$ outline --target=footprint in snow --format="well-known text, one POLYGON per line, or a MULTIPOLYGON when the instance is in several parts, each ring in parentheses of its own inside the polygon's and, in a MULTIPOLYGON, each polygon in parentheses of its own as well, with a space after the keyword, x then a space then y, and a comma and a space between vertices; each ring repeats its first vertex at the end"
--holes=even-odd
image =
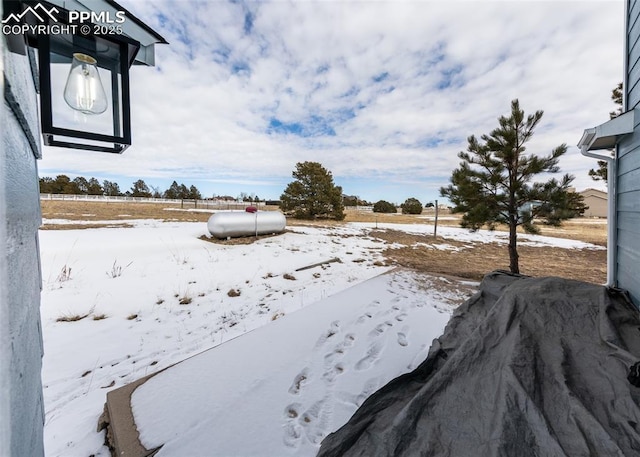
POLYGON ((408 346, 408 342, 406 334, 403 332, 398 332, 397 337, 397 341, 399 345, 404 347, 408 346))
POLYGON ((298 420, 299 425, 302 426, 308 440, 313 444, 319 444, 326 435, 326 433, 331 416, 330 405, 323 399, 315 403, 300 416, 298 420))
POLYGON ((354 343, 356 338, 354 334, 350 333, 346 335, 345 335, 344 339, 342 344, 343 344, 344 347, 349 347, 353 346, 354 343))
POLYGON ((309 372, 308 368, 305 368, 295 377, 291 386, 288 390, 290 394, 296 395, 300 393, 300 391, 304 385, 307 381, 309 376, 309 372))
POLYGON ((341 363, 337 363, 323 374, 323 378, 329 383, 333 383, 335 381, 336 377, 342 374, 345 370, 345 366, 341 363))
POLYGON ((393 326, 393 323, 389 321, 385 321, 385 322, 379 324, 367 335, 371 338, 374 338, 379 336, 383 334, 386 330, 393 326))
POLYGON ((297 418, 300 414, 299 412, 301 409, 302 405, 299 403, 293 403, 285 407, 285 418, 289 419, 293 419, 297 418))
POLYGON ((428 354, 429 348, 427 344, 422 344, 418 352, 411 363, 407 366, 408 370, 413 370, 425 360, 428 354))
POLYGON ((375 363, 380 359, 380 355, 383 349, 383 344, 379 341, 374 341, 369 347, 365 356, 360 360, 356 363, 355 368, 358 371, 362 371, 368 369, 375 363))
POLYGON ((324 359, 325 363, 325 367, 331 366, 335 360, 342 357, 344 354, 344 350, 339 346, 335 348, 335 350, 329 353, 325 354, 324 359))
POLYGON ((333 321, 330 325, 330 327, 326 332, 321 335, 316 344, 316 348, 317 348, 324 344, 327 340, 331 338, 335 335, 340 331, 340 322, 338 321, 333 321))
POLYGON ((295 423, 290 422, 285 424, 284 428, 284 432, 283 441, 286 446, 293 448, 297 448, 302 434, 302 427, 295 423))
POLYGON ((367 305, 367 308, 375 308, 379 306, 380 305, 380 301, 379 300, 375 300, 371 302, 367 305))

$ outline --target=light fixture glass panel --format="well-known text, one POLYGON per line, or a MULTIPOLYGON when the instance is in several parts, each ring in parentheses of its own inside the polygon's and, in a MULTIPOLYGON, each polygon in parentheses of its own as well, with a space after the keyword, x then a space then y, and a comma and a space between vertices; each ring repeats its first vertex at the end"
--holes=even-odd
MULTIPOLYGON (((53 44, 50 50, 50 71, 52 122, 54 127, 106 135, 120 135, 122 131, 116 131, 114 124, 114 112, 112 108, 113 92, 112 78, 114 75, 112 69, 104 65, 112 63, 112 59, 101 58, 100 53, 106 50, 108 46, 101 44, 97 45, 87 42, 85 46, 78 46, 78 43, 85 44, 76 37, 57 35, 58 42, 53 44), (95 65, 91 65, 91 70, 96 73, 96 78, 100 80, 106 106, 100 115, 86 114, 83 110, 70 108, 69 99, 69 81, 74 69, 74 62, 76 71, 82 70, 75 57, 78 52, 87 56, 95 55, 95 65), (68 52, 72 49, 77 52, 68 52)), ((86 102, 85 107, 89 106, 91 102, 86 102)), ((119 114, 119 106, 115 112, 119 114)), ((90 87, 86 88, 91 91, 90 87)))

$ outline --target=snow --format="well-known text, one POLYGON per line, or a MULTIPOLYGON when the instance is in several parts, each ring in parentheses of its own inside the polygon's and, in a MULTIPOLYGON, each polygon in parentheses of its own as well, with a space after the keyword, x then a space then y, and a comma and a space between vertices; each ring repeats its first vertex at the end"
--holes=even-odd
POLYGON ((322 438, 346 422, 368 395, 395 377, 413 368, 423 360, 433 339, 440 335, 449 317, 449 307, 438 309, 431 305, 437 298, 431 293, 420 294, 411 274, 400 272, 375 278, 308 307, 304 311, 290 314, 273 323, 191 359, 154 377, 135 391, 132 397, 133 412, 144 446, 149 449, 165 444, 157 456, 210 455, 214 448, 217 455, 250 456, 315 455, 322 438))
MULTIPOLYGON (((108 392, 195 355, 202 354, 151 379, 133 395, 134 410, 144 444, 167 443, 159 455, 211 455, 211 446, 228 451, 216 455, 314 455, 321 438, 345 422, 365 398, 388 380, 416 366, 425 356, 432 339, 440 334, 454 305, 463 299, 469 288, 446 293, 441 286, 449 280, 384 267, 381 251, 390 246, 370 236, 375 224, 346 224, 333 227, 289 227, 287 233, 245 245, 216 244, 198 238, 207 233, 206 223, 126 220, 132 227, 40 231, 43 285, 41 313, 44 340, 43 379, 45 406, 45 447, 47 456, 109 456, 102 433, 95 430, 108 392), (300 271, 296 269, 338 257, 338 261, 300 271), (228 295, 233 288, 240 296, 228 295)), ((442 227, 438 235, 468 242, 500 240, 500 232, 476 232, 442 227)), ((586 244, 537 236, 531 242, 571 249, 586 244)), ((388 223, 383 229, 422 233, 433 230, 428 226, 388 223)), ((434 249, 449 249, 439 239, 434 249)), ((56 223, 78 223, 58 219, 56 223)), ((123 221, 101 221, 110 225, 123 221)))

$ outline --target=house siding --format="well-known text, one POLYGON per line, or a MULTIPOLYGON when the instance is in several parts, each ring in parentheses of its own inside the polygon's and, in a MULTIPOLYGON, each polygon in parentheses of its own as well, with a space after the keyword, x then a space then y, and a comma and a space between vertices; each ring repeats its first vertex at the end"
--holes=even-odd
MULTIPOLYGON (((617 167, 616 196, 616 253, 615 278, 617 286, 628 290, 635 304, 640 306, 640 239, 640 119, 637 119, 634 128, 634 133, 625 137, 618 143, 618 147, 616 163, 617 167)), ((625 48, 626 52, 625 99, 625 111, 636 109, 640 103, 640 1, 630 0, 627 4, 627 28, 625 48)))
POLYGON ((37 164, 40 152, 38 112, 35 86, 27 56, 8 52, 3 36, 0 40, 0 55, 3 65, 3 102, 0 116, 2 123, 0 183, 0 197, 3 202, 0 241, 3 245, 0 273, 0 327, 0 372, 0 391, 2 395, 0 402, 0 454, 4 456, 44 456, 43 429, 44 418, 41 375, 43 349, 40 319, 40 299, 41 279, 38 240, 38 228, 41 222, 37 164))

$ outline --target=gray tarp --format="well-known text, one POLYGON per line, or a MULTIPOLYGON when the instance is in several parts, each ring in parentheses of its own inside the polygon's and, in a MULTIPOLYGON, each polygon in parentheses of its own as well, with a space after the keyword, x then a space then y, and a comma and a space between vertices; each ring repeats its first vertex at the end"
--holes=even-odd
POLYGON ((434 341, 426 360, 412 372, 398 377, 370 397, 344 426, 324 440, 318 455, 323 457, 352 456, 442 456, 465 457, 495 456, 516 457, 640 456, 640 389, 627 382, 628 368, 640 359, 640 319, 638 311, 623 294, 595 285, 557 278, 528 278, 495 271, 485 277, 478 292, 455 312, 441 337, 434 341))

